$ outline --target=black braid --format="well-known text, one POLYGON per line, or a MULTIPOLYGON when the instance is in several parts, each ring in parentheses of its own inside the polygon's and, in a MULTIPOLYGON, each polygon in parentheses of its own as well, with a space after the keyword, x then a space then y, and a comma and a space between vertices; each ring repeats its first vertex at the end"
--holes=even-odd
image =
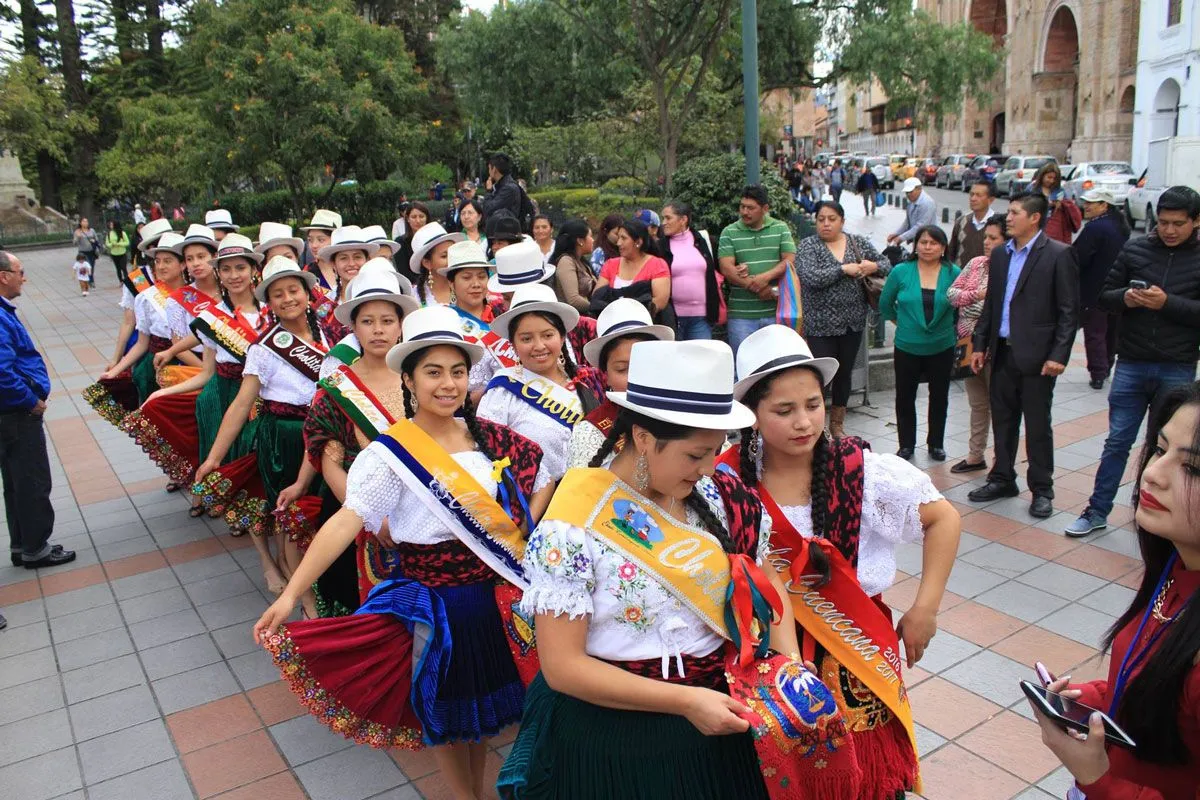
POLYGON ((485 437, 479 425, 476 415, 474 405, 468 393, 464 400, 461 410, 462 417, 476 445, 477 449, 487 457, 489 461, 495 461, 496 457, 489 448, 485 437))
POLYGON ((335 292, 334 296, 336 302, 340 302, 342 298, 342 291, 341 274, 335 268, 335 292))
POLYGON ((306 317, 307 323, 314 342, 318 343, 322 341, 320 326, 315 312, 311 306, 306 307, 306 317))
POLYGON ((749 488, 756 488, 759 482, 758 467, 756 461, 750 451, 750 444, 756 435, 754 427, 748 427, 741 430, 740 435, 740 462, 739 466, 742 482, 749 488))
POLYGON ((693 487, 692 491, 685 500, 685 505, 698 515, 702 527, 720 542, 724 551, 728 553, 737 552, 733 541, 728 531, 727 526, 722 524, 707 501, 697 488, 693 487))
MULTIPOLYGON (((830 485, 832 478, 832 453, 829 448, 829 439, 823 431, 819 436, 813 452, 812 474, 810 492, 810 506, 814 537, 825 536, 829 503, 830 485)), ((811 566, 819 576, 816 586, 818 588, 828 583, 831 576, 831 567, 827 556, 815 543, 810 541, 809 546, 809 557, 811 566)))
POLYGON ((417 274, 416 289, 419 299, 424 307, 426 303, 425 288, 429 273, 422 263, 417 274))
POLYGON ((624 412, 620 412, 600 448, 590 461, 588 467, 595 468, 602 466, 605 460, 614 450, 623 437, 632 431, 632 418, 624 412))
POLYGON ((406 419, 410 419, 414 414, 412 407, 413 396, 406 384, 402 383, 403 405, 404 414, 406 419))

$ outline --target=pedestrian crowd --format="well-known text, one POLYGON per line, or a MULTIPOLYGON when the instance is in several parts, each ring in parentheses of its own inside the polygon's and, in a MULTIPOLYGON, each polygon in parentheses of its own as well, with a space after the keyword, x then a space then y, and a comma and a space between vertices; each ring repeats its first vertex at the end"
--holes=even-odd
MULTIPOLYGON (((1104 526, 1142 419, 1149 412, 1148 447, 1138 466, 1137 534, 1147 566, 1140 590, 1105 642, 1113 650, 1110 680, 1079 684, 1045 675, 1044 690, 1107 712, 1138 748, 1108 744, 1098 715, 1068 727, 1038 705, 1042 736, 1089 799, 1196 797, 1200 786, 1200 541, 1193 523, 1200 450, 1200 194, 1179 186, 1163 193, 1152 233, 1131 240, 1110 195, 1093 189, 1072 212, 1050 170, 998 215, 988 183, 970 187, 970 212, 942 231, 931 195, 906 181, 906 218, 881 249, 845 228, 842 189, 870 190, 836 165, 812 209, 817 232, 797 243, 759 185, 743 189, 736 221, 718 233, 700 230, 686 202, 604 219, 597 233, 582 219, 553 228, 497 154, 482 192, 465 183, 440 222, 418 200, 391 227, 347 225, 337 211, 319 208, 297 234, 285 222, 259 221, 254 242, 219 208, 181 233, 163 216, 141 224, 136 244, 113 225, 104 237, 122 283, 122 321, 108 368, 83 395, 102 417, 132 437, 191 502, 190 515, 224 519, 232 536, 251 536, 274 601, 252 629, 308 710, 335 731, 371 747, 430 747, 454 798, 484 797, 485 740, 513 723, 521 727, 495 787, 502 798, 761 797, 898 798, 921 789, 916 737, 902 671, 917 664, 932 638, 962 531, 958 512, 912 462, 918 437, 917 385, 929 384, 925 439, 930 458, 944 461, 948 387, 956 369, 969 372, 970 448, 953 472, 989 471, 971 501, 1017 496, 1016 449, 1024 420, 1032 516, 1052 515, 1054 468, 1051 397, 1082 325, 1093 387, 1110 380, 1110 431, 1088 508, 1066 533, 1080 537, 1104 526), (871 315, 893 322, 898 452, 881 454, 845 430, 852 371, 871 315), (914 603, 894 623, 879 596, 895 582, 897 546, 920 543, 923 566, 914 603), (133 251, 150 260, 146 271, 123 261, 133 251), (989 425, 995 435, 993 464, 985 463, 989 425)), ((14 564, 47 568, 75 558, 50 540, 54 520, 42 419, 50 387, 45 367, 16 313, 24 273, 16 256, 0 253, 0 459, 14 564)), ((87 295, 99 235, 80 221, 75 277, 87 295)))

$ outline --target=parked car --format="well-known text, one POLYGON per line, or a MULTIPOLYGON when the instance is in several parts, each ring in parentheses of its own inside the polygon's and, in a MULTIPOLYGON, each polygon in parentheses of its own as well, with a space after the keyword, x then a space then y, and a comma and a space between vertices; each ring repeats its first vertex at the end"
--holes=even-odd
POLYGON ((907 157, 901 154, 892 154, 888 156, 891 171, 893 176, 893 180, 898 181, 903 181, 907 176, 905 173, 905 165, 907 157))
POLYGON ((1123 161, 1103 161, 1101 162, 1085 162, 1077 165, 1068 177, 1064 171, 1064 190, 1067 197, 1077 202, 1082 194, 1094 188, 1099 188, 1109 191, 1119 205, 1123 204, 1130 191, 1130 180, 1136 178, 1130 163, 1123 161))
POLYGON ((894 188, 895 180, 891 170, 889 161, 886 156, 867 158, 865 164, 866 168, 870 169, 875 176, 881 188, 889 189, 894 188))
POLYGON ((964 193, 969 192, 970 186, 982 180, 993 183, 996 175, 1000 170, 1003 164, 1008 160, 1009 156, 1000 154, 978 155, 965 167, 961 179, 961 187, 964 193))
POLYGON ((937 169, 933 182, 935 186, 949 189, 962 185, 964 173, 968 164, 976 158, 975 154, 951 154, 943 159, 937 169))
POLYGON ((1018 194, 1027 190, 1029 184, 1037 170, 1044 165, 1052 162, 1057 163, 1057 159, 1048 155, 1017 155, 1008 157, 1001 169, 996 173, 995 182, 998 195, 1011 198, 1014 194, 1018 194))
POLYGON ((921 180, 923 184, 930 184, 934 182, 940 163, 937 159, 931 158, 918 159, 918 165, 914 175, 921 180))

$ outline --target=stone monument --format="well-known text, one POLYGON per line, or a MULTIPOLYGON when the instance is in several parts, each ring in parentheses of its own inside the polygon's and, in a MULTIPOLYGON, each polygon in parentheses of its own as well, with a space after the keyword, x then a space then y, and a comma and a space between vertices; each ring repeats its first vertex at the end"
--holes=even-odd
POLYGON ((0 149, 0 234, 7 236, 21 236, 43 234, 55 232, 69 232, 71 228, 70 222, 65 215, 54 209, 40 205, 33 190, 24 178, 19 161, 11 151, 0 149))
POLYGON ((31 188, 24 178, 19 161, 8 149, 0 151, 0 207, 7 208, 15 206, 26 209, 37 205, 36 198, 31 188))

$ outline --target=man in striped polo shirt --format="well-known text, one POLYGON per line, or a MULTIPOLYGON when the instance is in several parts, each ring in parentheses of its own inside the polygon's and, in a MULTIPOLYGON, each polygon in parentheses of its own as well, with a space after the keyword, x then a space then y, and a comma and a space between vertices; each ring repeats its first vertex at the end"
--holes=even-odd
POLYGON ((731 285, 728 308, 727 339, 735 354, 742 341, 756 330, 775 322, 777 299, 776 284, 794 258, 796 247, 788 224, 770 216, 767 191, 760 185, 750 185, 743 190, 739 208, 740 220, 728 226, 720 234, 718 253, 720 270, 731 285))

